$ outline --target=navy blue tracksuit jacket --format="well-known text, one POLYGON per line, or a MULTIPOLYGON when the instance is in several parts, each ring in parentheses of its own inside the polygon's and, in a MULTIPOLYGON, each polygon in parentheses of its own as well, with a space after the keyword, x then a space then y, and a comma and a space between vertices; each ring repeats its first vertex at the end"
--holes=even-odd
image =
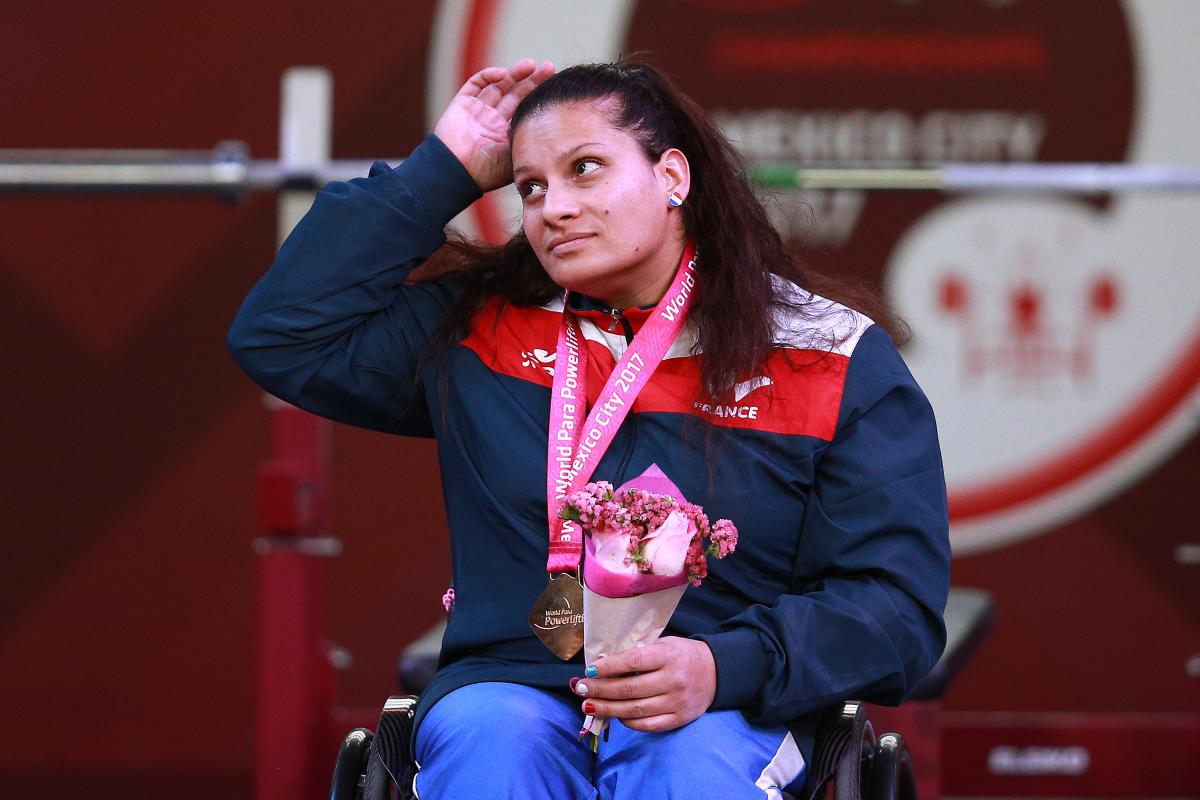
MULTIPOLYGON (((666 633, 703 639, 712 649, 719 678, 714 708, 739 708, 755 723, 799 722, 796 733, 807 758, 813 743, 804 716, 850 696, 896 704, 917 684, 940 655, 945 636, 942 616, 949 580, 948 524, 943 473, 932 410, 885 331, 851 310, 814 297, 805 316, 778 318, 778 347, 766 364, 719 404, 696 403, 701 358, 687 328, 652 378, 591 478, 619 485, 655 463, 712 519, 731 518, 741 533, 736 553, 711 565, 704 585, 687 589, 666 633), (713 426, 714 457, 706 464, 704 426, 713 426)), ((422 698, 422 711, 450 690, 474 682, 499 679, 564 690, 582 666, 561 662, 534 637, 527 622, 528 609, 545 586, 547 542, 545 477, 550 388, 561 306, 485 308, 469 335, 445 356, 447 391, 440 396, 435 364, 419 358, 426 341, 457 297, 453 281, 406 283, 409 273, 444 242, 444 226, 479 195, 478 187, 440 141, 431 136, 397 169, 376 161, 367 177, 328 184, 245 300, 228 334, 229 350, 248 375, 272 395, 334 420, 396 434, 436 437, 452 544, 456 604, 444 639, 439 673, 422 698)), ((611 310, 582 298, 578 309, 589 355, 589 392, 595 396, 649 310, 627 309, 614 327, 611 310)))

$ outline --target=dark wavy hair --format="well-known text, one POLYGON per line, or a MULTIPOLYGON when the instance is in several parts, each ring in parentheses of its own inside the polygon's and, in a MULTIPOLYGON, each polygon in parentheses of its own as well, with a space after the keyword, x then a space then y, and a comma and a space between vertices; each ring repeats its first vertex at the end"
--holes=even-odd
MULTIPOLYGON (((826 303, 813 302, 810 292, 834 299, 869 316, 900 340, 905 327, 889 312, 877 291, 865 284, 819 276, 805 269, 801 260, 788 250, 747 180, 744 161, 706 113, 659 70, 642 62, 573 65, 548 78, 520 103, 511 122, 510 137, 527 118, 559 105, 584 101, 611 110, 613 126, 634 136, 652 163, 670 147, 684 152, 691 168, 691 188, 682 209, 686 234, 695 240, 698 252, 699 289, 689 313, 702 353, 700 399, 719 403, 735 384, 763 365, 775 343, 775 315, 781 308, 813 319, 839 313, 826 303), (782 288, 772 274, 803 288, 801 292, 782 288)), ((491 298, 521 306, 543 305, 562 292, 546 273, 522 231, 502 245, 488 245, 454 236, 431 260, 421 279, 452 277, 462 285, 463 294, 434 337, 434 351, 442 353, 467 334, 472 320, 491 298)), ((828 334, 824 339, 805 343, 816 350, 827 350, 838 342, 828 334)))

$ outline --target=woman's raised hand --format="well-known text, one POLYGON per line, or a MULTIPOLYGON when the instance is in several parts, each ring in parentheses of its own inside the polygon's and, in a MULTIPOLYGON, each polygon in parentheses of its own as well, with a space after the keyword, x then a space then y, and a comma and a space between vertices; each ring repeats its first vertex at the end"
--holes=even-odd
POLYGON ((435 126, 434 133, 460 161, 484 192, 504 186, 513 180, 509 142, 509 123, 519 102, 554 72, 554 65, 547 61, 539 65, 530 59, 524 59, 510 68, 488 67, 473 75, 457 93, 435 126))

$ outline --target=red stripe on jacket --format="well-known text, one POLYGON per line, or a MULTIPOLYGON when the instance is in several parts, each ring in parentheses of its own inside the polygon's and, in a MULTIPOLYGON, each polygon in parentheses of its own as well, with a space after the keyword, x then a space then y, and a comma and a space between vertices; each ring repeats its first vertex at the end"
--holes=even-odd
MULTIPOLYGON (((779 347, 769 356, 763 369, 745 377, 742 396, 727 396, 718 405, 697 400, 703 354, 664 359, 635 402, 632 411, 693 414, 720 426, 780 434, 812 436, 829 442, 835 433, 849 358, 842 354, 779 347)), ((551 388, 560 314, 546 309, 508 306, 497 317, 495 300, 474 317, 469 335, 462 341, 492 371, 551 388)), ((617 360, 603 343, 585 338, 588 355, 588 408, 596 401, 617 360)))

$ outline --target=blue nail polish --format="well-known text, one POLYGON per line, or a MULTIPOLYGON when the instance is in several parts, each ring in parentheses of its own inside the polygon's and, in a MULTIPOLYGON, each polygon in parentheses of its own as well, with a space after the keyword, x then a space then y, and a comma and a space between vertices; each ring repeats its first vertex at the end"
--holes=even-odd
POLYGON ((596 677, 598 673, 597 667, 593 665, 590 665, 586 667, 585 673, 587 677, 596 677))

